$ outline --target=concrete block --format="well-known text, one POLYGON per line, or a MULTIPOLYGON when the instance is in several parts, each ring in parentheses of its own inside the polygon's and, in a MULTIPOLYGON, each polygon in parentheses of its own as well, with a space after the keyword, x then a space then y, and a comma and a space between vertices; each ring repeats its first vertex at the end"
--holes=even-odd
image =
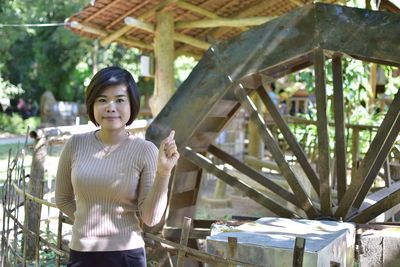
POLYGON ((354 224, 328 221, 300 220, 281 218, 262 218, 254 222, 246 223, 225 232, 220 232, 222 229, 210 230, 220 233, 207 237, 206 248, 207 252, 217 255, 227 257, 228 249, 227 237, 236 237, 238 241, 237 255, 237 259, 252 264, 259 264, 270 267, 288 266, 292 266, 294 242, 296 237, 301 237, 306 239, 305 252, 304 251, 303 265, 308 267, 317 266, 330 266, 331 261, 339 263, 341 267, 354 265, 355 229, 354 224))
POLYGON ((400 231, 395 228, 390 228, 382 230, 368 230, 364 232, 360 235, 359 250, 359 266, 362 267, 392 267, 396 267, 400 266, 400 231))

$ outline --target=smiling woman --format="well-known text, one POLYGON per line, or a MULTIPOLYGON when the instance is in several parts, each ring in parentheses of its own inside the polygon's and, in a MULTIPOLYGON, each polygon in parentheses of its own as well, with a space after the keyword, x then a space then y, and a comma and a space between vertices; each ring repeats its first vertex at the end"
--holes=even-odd
POLYGON ((125 127, 133 122, 139 112, 139 95, 137 86, 131 74, 126 70, 116 67, 109 67, 98 72, 93 78, 87 89, 86 102, 89 118, 99 129, 93 132, 75 135, 68 140, 60 157, 56 180, 56 203, 59 209, 74 221, 72 239, 70 243, 70 261, 67 266, 147 266, 139 219, 149 226, 157 224, 163 216, 167 202, 168 185, 171 171, 179 157, 174 139, 174 130, 161 144, 159 150, 151 142, 129 135, 125 127))

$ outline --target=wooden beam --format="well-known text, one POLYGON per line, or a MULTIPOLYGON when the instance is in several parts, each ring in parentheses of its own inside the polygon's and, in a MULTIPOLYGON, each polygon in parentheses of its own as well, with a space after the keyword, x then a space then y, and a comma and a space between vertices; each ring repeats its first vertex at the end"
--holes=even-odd
POLYGON ((350 221, 358 223, 367 223, 386 211, 392 208, 400 203, 400 182, 397 182, 390 187, 382 189, 374 194, 379 193, 382 197, 377 201, 375 203, 364 209, 359 211, 355 214, 348 218, 350 221))
POLYGON ((107 4, 106 6, 102 7, 101 7, 95 12, 94 13, 83 20, 83 23, 87 23, 88 22, 95 17, 101 13, 111 8, 120 2, 120 0, 116 0, 107 4))
POLYGON ((345 129, 344 102, 343 91, 343 81, 341 60, 341 56, 335 54, 332 58, 333 84, 334 94, 334 105, 335 127, 335 149, 336 167, 337 189, 337 194, 338 201, 339 203, 345 193, 347 185, 346 160, 346 152, 345 129))
POLYGON ((300 165, 303 169, 318 196, 319 194, 319 178, 315 171, 309 162, 305 153, 293 134, 272 100, 263 86, 261 86, 256 89, 271 116, 283 135, 289 146, 291 150, 296 157, 300 165))
MULTIPOLYGON (((182 42, 193 46, 202 49, 207 50, 211 45, 211 44, 194 38, 186 35, 175 32, 174 31, 172 35, 174 40, 182 42)), ((154 25, 139 20, 131 17, 127 17, 126 19, 125 17, 125 23, 126 23, 128 27, 135 27, 153 33, 155 32, 155 29, 154 25)))
MULTIPOLYGON (((124 26, 118 30, 108 35, 100 41, 100 44, 104 46, 108 45, 110 43, 115 40, 119 37, 123 35, 128 31, 132 28, 131 27, 127 25, 124 26)), ((179 0, 166 0, 152 8, 147 11, 138 17, 139 20, 144 19, 153 14, 158 10, 170 5, 171 5, 177 2, 179 0)))
POLYGON ((179 29, 182 28, 201 28, 224 27, 237 27, 252 26, 256 26, 262 24, 275 18, 276 17, 255 17, 251 18, 223 18, 204 20, 181 21, 175 22, 175 28, 179 29))
POLYGON ((316 218, 318 213, 312 203, 310 198, 305 191, 298 178, 291 168, 288 162, 287 162, 283 153, 273 136, 273 135, 265 124, 263 119, 254 107, 254 104, 246 93, 245 89, 238 86, 235 90, 236 96, 250 116, 250 118, 257 126, 260 135, 264 140, 266 145, 280 169, 281 173, 287 181, 290 187, 296 196, 302 208, 306 213, 309 218, 316 218))
POLYGON ((335 215, 337 217, 341 217, 345 218, 350 208, 358 197, 359 193, 362 187, 363 189, 362 195, 360 195, 359 200, 363 200, 368 191, 370 186, 375 178, 387 155, 388 146, 390 148, 394 137, 398 135, 396 133, 400 124, 400 120, 399 116, 400 112, 400 89, 394 98, 394 99, 371 144, 366 154, 354 176, 351 183, 337 209, 335 215))
POLYGON ((328 131, 327 108, 327 101, 325 79, 325 66, 324 68, 325 61, 323 49, 319 48, 314 51, 315 84, 316 103, 317 113, 317 125, 318 149, 319 153, 318 158, 318 170, 320 181, 320 188, 321 210, 322 215, 327 216, 331 216, 331 188, 329 176, 329 140, 328 131))
POLYGON ((220 159, 229 164, 235 168, 239 171, 248 176, 248 177, 262 185, 276 194, 280 197, 300 208, 299 203, 295 195, 283 188, 279 185, 274 182, 264 175, 247 166, 247 165, 233 157, 227 153, 217 147, 211 144, 208 148, 208 152, 209 152, 220 159))
POLYGON ((211 44, 207 42, 199 40, 189 36, 175 32, 173 36, 174 38, 174 40, 179 41, 183 43, 188 44, 201 49, 206 50, 211 46, 211 44))
POLYGON ((176 5, 182 8, 190 11, 197 14, 202 15, 209 18, 215 19, 219 18, 219 16, 208 10, 192 4, 182 1, 178 1, 177 0, 176 5))
POLYGON ((271 199, 267 196, 256 190, 252 188, 248 185, 242 182, 237 178, 233 176, 226 173, 223 169, 219 167, 214 165, 209 159, 198 153, 193 152, 190 147, 184 147, 181 151, 183 156, 208 172, 214 175, 228 184, 240 190, 246 194, 250 198, 262 205, 274 213, 279 216, 290 218, 299 218, 299 216, 293 212, 282 206, 276 203, 271 199))
POLYGON ((139 28, 140 29, 144 30, 148 32, 154 33, 155 31, 155 26, 152 24, 144 22, 140 20, 136 19, 132 17, 126 17, 124 20, 125 24, 131 27, 139 28))
POLYGON ((299 7, 303 6, 305 3, 301 2, 303 1, 297 0, 289 0, 289 1, 299 7))
MULTIPOLYGON (((85 32, 90 33, 97 35, 101 37, 104 37, 108 35, 108 32, 107 32, 103 30, 84 25, 78 22, 74 21, 70 22, 70 24, 71 28, 75 28, 85 32)), ((146 49, 152 50, 155 48, 151 45, 140 41, 132 40, 124 37, 120 37, 115 40, 128 45, 146 49)))
POLYGON ((128 16, 137 10, 141 8, 145 5, 149 3, 145 1, 143 1, 139 4, 135 4, 135 6, 123 14, 106 26, 106 29, 109 29, 116 24, 123 20, 128 16))

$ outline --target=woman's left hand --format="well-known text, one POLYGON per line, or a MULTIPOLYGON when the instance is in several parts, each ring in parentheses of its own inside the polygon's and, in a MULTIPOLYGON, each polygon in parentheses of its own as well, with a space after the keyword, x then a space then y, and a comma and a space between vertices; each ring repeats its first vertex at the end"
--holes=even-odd
POLYGON ((157 172, 161 175, 166 176, 170 175, 172 169, 176 164, 180 156, 177 150, 177 146, 176 146, 174 138, 175 132, 176 131, 172 130, 167 138, 166 138, 161 142, 158 155, 158 167, 157 172))

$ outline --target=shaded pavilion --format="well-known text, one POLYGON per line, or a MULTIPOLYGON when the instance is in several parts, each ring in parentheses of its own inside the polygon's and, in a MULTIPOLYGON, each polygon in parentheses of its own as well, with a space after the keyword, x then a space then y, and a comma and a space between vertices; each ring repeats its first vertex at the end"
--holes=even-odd
MULTIPOLYGON (((100 40, 100 45, 107 45, 111 42, 117 42, 129 47, 140 48, 144 54, 153 53, 155 61, 155 86, 154 94, 150 102, 150 106, 154 116, 158 113, 175 91, 174 71, 173 64, 175 57, 182 55, 191 56, 199 59, 212 44, 231 37, 304 5, 313 1, 311 0, 239 0, 139 0, 96 0, 93 5, 89 5, 77 14, 71 17, 66 21, 71 23, 69 27, 73 33, 77 33, 84 37, 100 40)), ((326 3, 342 2, 337 0, 325 0, 326 3)))

